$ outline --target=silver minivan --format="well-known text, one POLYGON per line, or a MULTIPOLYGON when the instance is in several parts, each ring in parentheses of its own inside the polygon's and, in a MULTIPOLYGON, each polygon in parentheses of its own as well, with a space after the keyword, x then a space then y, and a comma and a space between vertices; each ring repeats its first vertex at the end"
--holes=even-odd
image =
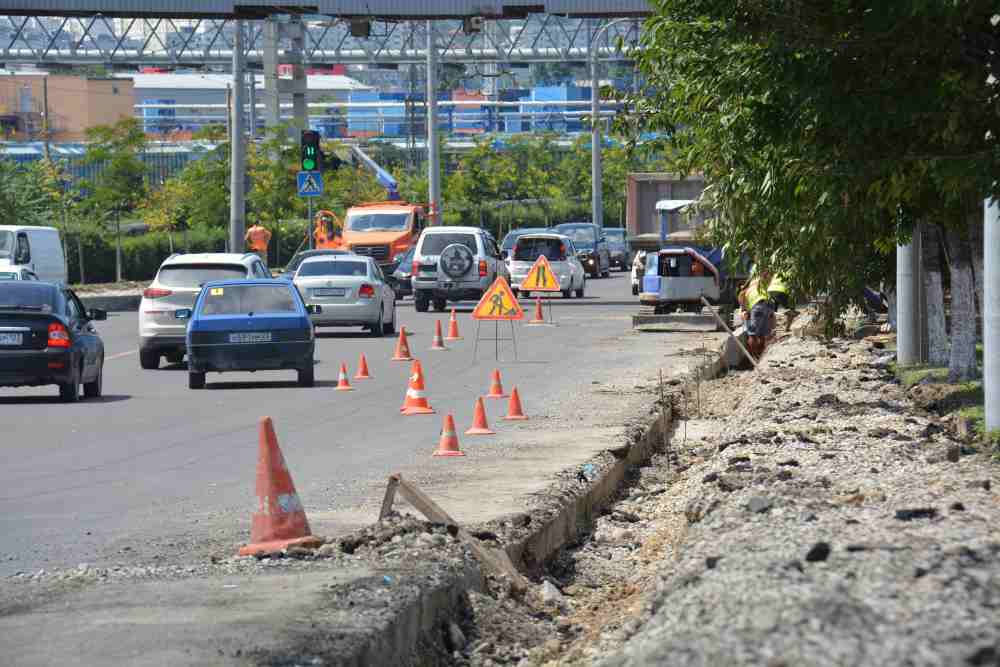
POLYGON ((425 313, 432 302, 436 311, 445 311, 448 301, 479 300, 499 275, 510 281, 509 274, 497 242, 488 231, 473 227, 437 226, 424 229, 417 243, 413 261, 412 283, 416 310, 425 313))
POLYGON ((67 268, 62 244, 58 230, 52 227, 1 225, 0 230, 0 271, 21 273, 25 269, 29 271, 41 281, 64 285, 67 281, 67 268))

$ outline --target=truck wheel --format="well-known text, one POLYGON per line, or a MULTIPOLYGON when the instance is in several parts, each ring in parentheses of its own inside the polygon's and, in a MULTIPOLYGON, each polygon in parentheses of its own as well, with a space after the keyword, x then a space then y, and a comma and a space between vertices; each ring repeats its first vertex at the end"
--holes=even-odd
POLYGON ((415 305, 415 310, 418 312, 427 312, 429 307, 430 298, 424 291, 415 291, 414 295, 415 305))
POLYGON ((189 374, 189 389, 197 390, 205 388, 206 380, 206 374, 202 372, 195 372, 191 371, 189 374))
POLYGON ((442 312, 446 309, 447 305, 447 300, 444 298, 433 298, 433 305, 436 312, 442 312))

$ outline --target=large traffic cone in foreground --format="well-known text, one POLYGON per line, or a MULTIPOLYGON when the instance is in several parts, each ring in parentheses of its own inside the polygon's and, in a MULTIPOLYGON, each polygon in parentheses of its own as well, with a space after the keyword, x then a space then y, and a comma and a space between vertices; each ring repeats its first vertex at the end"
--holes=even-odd
POLYGON ((434 452, 433 456, 464 456, 465 454, 460 449, 454 421, 452 414, 447 414, 444 419, 443 426, 439 442, 438 449, 434 452))
POLYGON ((483 401, 481 397, 477 397, 475 407, 472 427, 465 432, 466 435, 492 435, 496 432, 491 430, 488 425, 486 413, 483 401))
POLYGON ((523 411, 518 391, 515 385, 512 390, 510 397, 508 408, 508 413, 502 418, 505 420, 527 420, 528 418, 523 411))
POLYGON ((543 314, 541 298, 536 296, 536 304, 534 316, 528 323, 533 325, 540 324, 545 324, 544 314, 543 314))
POLYGON ((338 382, 336 389, 338 391, 354 391, 350 384, 347 375, 347 371, 346 364, 342 362, 339 373, 338 382))
POLYGON ((392 358, 393 361, 413 361, 410 351, 405 327, 401 327, 399 336, 395 350, 394 356, 392 358))
POLYGON ((444 339, 447 341, 455 341, 463 339, 459 334, 458 325, 456 315, 456 311, 453 307, 449 323, 448 336, 444 339))
POLYGON ((365 354, 361 352, 360 356, 358 370, 353 379, 357 380, 373 379, 370 375, 365 354))
POLYGON ((434 410, 430 406, 426 398, 424 380, 422 368, 419 360, 414 359, 408 386, 403 404, 399 411, 404 415, 433 414, 434 410))
POLYGON ((252 515, 251 530, 251 541, 239 550, 240 556, 277 553, 289 546, 319 547, 323 540, 312 535, 306 516, 276 438, 271 417, 261 417, 259 424, 259 454, 256 472, 256 494, 259 500, 259 509, 252 515))
POLYGON ((435 332, 432 344, 431 350, 435 350, 444 351, 448 349, 444 344, 442 333, 441 321, 437 319, 436 324, 435 332))
POLYGON ((495 369, 492 374, 491 388, 486 398, 498 399, 507 397, 503 390, 500 373, 498 369, 495 369))

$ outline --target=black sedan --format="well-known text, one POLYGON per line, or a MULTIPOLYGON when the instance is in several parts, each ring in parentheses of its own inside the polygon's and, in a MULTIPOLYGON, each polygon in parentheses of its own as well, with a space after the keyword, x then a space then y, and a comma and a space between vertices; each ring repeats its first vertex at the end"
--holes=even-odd
POLYGON ((51 283, 28 281, 10 281, 0 284, 0 386, 25 386, 58 385, 61 399, 66 402, 77 401, 82 383, 84 396, 94 398, 101 396, 104 355, 104 346, 92 322, 106 319, 106 312, 96 309, 87 311, 73 291, 51 283))

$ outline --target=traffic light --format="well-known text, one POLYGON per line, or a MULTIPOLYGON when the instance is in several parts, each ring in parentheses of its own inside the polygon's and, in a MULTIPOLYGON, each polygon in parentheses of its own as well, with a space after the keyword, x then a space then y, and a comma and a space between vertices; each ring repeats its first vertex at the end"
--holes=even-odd
POLYGON ((312 130, 305 130, 301 132, 300 146, 301 148, 301 169, 304 171, 318 171, 322 170, 322 164, 320 144, 320 134, 312 130))

